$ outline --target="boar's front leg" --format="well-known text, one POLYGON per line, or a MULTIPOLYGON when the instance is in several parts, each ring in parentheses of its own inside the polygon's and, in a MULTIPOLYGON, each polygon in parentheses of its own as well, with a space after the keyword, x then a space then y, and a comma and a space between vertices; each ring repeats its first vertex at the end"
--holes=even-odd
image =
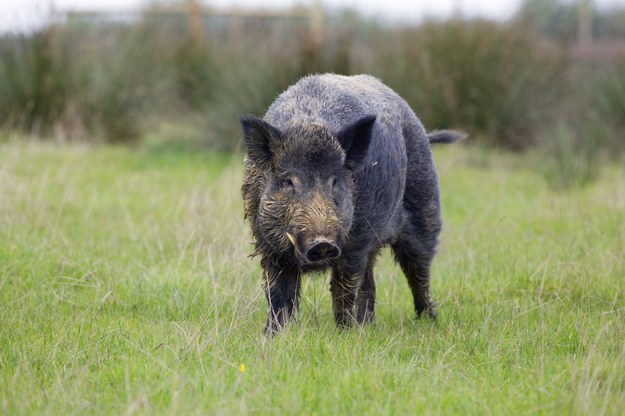
POLYGON ((375 301, 375 291, 376 291, 373 272, 373 268, 374 262, 372 256, 370 260, 358 291, 356 301, 356 322, 360 325, 371 323, 374 317, 375 301))
POLYGON ((357 290, 361 284, 365 271, 365 267, 362 267, 362 270, 358 269, 353 270, 345 269, 333 268, 330 288, 332 295, 333 306, 335 321, 338 328, 348 328, 352 326, 354 319, 354 306, 356 299, 357 290))
POLYGON ((269 260, 261 262, 264 270, 264 280, 266 296, 269 304, 269 310, 267 322, 265 329, 265 335, 274 335, 287 324, 292 317, 298 306, 298 302, 300 285, 300 278, 298 270, 292 267, 285 267, 269 260))

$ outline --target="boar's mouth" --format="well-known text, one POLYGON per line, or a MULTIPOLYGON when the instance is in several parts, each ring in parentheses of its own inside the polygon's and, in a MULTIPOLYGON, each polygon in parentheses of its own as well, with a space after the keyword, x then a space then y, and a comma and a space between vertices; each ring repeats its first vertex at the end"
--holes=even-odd
POLYGON ((323 264, 335 259, 341 255, 341 250, 338 244, 334 241, 326 237, 316 237, 307 241, 298 241, 298 238, 289 232, 286 232, 286 236, 293 246, 294 248, 295 254, 299 261, 307 265, 323 264))

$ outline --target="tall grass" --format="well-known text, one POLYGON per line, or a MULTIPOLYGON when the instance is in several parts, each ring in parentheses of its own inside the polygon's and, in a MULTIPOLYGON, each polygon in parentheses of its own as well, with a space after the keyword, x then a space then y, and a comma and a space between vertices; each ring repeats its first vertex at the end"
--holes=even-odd
POLYGON ((337 332, 333 319, 326 275, 305 277, 298 321, 273 340, 261 336, 266 310, 258 261, 247 257, 252 250, 243 216, 239 188, 242 174, 241 155, 231 157, 148 141, 135 148, 0 140, 0 388, 0 413, 8 415, 59 414, 425 414, 620 414, 625 404, 625 279, 625 194, 623 165, 612 165, 587 187, 556 193, 519 156, 458 146, 434 149, 441 182, 444 230, 433 269, 432 292, 439 305, 438 322, 414 321, 410 292, 403 275, 385 250, 376 267, 377 307, 374 325, 337 332))

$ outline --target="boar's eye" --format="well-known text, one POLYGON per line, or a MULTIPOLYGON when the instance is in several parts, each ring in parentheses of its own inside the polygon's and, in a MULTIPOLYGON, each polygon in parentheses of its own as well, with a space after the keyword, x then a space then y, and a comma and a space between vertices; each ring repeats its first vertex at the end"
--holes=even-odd
POLYGON ((332 197, 335 205, 339 207, 341 200, 341 192, 338 178, 334 176, 329 180, 329 184, 331 187, 332 197))
POLYGON ((331 189, 333 193, 338 193, 339 191, 339 185, 338 180, 336 176, 334 176, 330 178, 329 182, 331 189))
POLYGON ((295 189, 295 185, 292 178, 288 177, 283 179, 282 178, 281 185, 280 183, 282 189, 289 191, 294 191, 295 189))
POLYGON ((280 184, 280 188, 285 191, 294 193, 295 192, 300 192, 302 188, 302 185, 300 181, 296 176, 290 175, 281 179, 280 184))

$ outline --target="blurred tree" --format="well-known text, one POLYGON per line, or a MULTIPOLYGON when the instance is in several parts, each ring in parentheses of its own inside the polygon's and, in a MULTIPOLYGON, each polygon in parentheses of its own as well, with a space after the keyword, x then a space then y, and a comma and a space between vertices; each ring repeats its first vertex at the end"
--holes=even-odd
POLYGON ((576 37, 577 27, 577 11, 574 5, 563 4, 560 0, 524 0, 518 14, 518 18, 524 23, 539 33, 558 38, 570 40, 576 37))
POLYGON ((568 41, 581 40, 593 38, 598 39, 609 37, 618 37, 625 38, 625 8, 616 6, 608 10, 599 10, 591 0, 580 0, 564 2, 563 0, 524 0, 517 14, 517 19, 535 31, 553 38, 568 41))

